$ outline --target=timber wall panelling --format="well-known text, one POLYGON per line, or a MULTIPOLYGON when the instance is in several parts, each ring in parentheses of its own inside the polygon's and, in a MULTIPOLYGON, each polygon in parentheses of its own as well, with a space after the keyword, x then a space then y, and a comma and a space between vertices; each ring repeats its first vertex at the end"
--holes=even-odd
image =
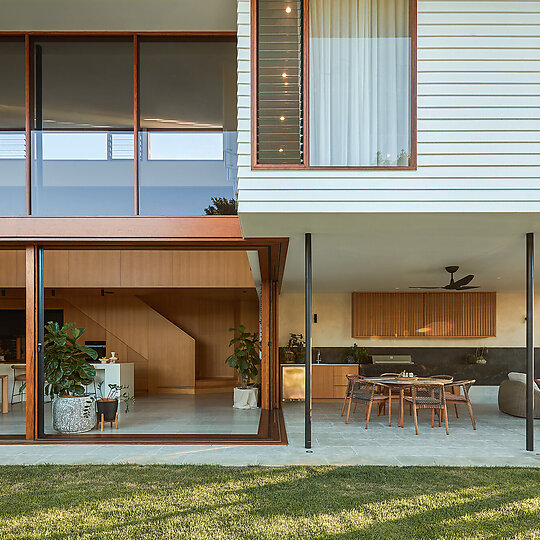
MULTIPOLYGON (((149 392, 193 393, 195 386, 195 340, 141 300, 132 295, 109 295, 105 297, 97 296, 69 295, 69 302, 78 310, 106 330, 106 337, 110 351, 109 341, 114 337, 127 347, 135 352, 147 361, 146 375, 149 392)), ((124 352, 120 348, 119 355, 124 352)))
MULTIPOLYGON (((58 288, 67 287, 163 287, 240 288, 255 287, 246 252, 242 251, 169 251, 151 250, 45 250, 45 286, 58 288)), ((6 270, 0 270, 0 279, 13 282, 13 271, 8 270, 12 265, 13 254, 0 251, 0 269, 6 265, 6 270)))
POLYGON ((140 298, 154 309, 194 338, 196 343, 196 379, 221 378, 235 378, 235 371, 226 364, 225 359, 232 353, 229 344, 232 334, 228 329, 244 324, 249 332, 258 332, 258 300, 255 289, 239 290, 189 290, 158 291, 142 295, 140 298))
POLYGON ((352 337, 496 337, 496 292, 458 292, 426 293, 420 292, 401 293, 387 292, 353 292, 352 297, 352 337))

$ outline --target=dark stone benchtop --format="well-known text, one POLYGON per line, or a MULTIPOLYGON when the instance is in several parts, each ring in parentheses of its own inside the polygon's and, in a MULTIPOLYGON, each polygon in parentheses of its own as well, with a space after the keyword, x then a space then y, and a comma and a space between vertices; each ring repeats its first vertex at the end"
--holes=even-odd
MULTIPOLYGON (((465 358, 467 354, 474 354, 477 347, 366 347, 369 355, 411 355, 413 364, 394 363, 378 364, 360 364, 359 373, 368 376, 377 376, 386 372, 412 371, 417 376, 429 376, 443 374, 451 375, 456 379, 475 379, 477 385, 498 385, 507 378, 507 374, 512 371, 525 373, 526 369, 526 352, 525 347, 519 348, 488 347, 486 356, 487 365, 469 364, 465 358)), ((321 359, 321 365, 346 365, 344 358, 349 347, 313 347, 314 350, 320 351, 321 359)), ((535 353, 535 371, 540 374, 540 349, 536 348, 535 353)), ((284 363, 284 348, 280 348, 280 358, 282 365, 295 365, 284 363)), ((313 361, 314 366, 319 365, 313 361)))

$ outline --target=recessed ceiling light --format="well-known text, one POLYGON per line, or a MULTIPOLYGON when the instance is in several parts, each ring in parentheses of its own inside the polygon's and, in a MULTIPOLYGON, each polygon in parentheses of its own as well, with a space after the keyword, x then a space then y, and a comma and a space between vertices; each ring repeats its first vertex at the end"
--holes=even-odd
POLYGON ((281 76, 283 77, 281 78, 287 78, 287 73, 285 72, 283 72, 281 76))
POLYGON ((284 121, 285 119, 284 115, 283 117, 282 115, 280 118, 281 121, 284 121))
POLYGON ((284 151, 284 149, 283 148, 279 148, 279 150, 278 150, 280 153, 284 151))
POLYGON ((291 13, 292 10, 290 6, 287 6, 285 10, 286 13, 291 13))

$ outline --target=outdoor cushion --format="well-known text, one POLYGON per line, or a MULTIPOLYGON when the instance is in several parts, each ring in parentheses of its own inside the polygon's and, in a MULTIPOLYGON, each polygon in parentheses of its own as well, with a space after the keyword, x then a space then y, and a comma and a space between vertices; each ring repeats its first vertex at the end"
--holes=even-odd
MULTIPOLYGON (((526 384, 526 375, 525 373, 515 372, 511 372, 509 373, 508 374, 508 379, 512 381, 517 381, 526 384)), ((533 384, 535 390, 540 390, 540 389, 536 383, 536 380, 533 384)))

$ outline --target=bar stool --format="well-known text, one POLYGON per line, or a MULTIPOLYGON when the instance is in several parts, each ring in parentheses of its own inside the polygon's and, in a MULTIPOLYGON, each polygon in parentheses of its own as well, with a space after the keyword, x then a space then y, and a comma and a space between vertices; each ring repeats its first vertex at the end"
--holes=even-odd
POLYGON ((22 385, 26 382, 26 367, 12 365, 11 367, 13 370, 13 383, 11 399, 11 407, 16 403, 22 403, 23 401, 22 396, 26 395, 25 389, 21 390, 22 385), (19 392, 15 394, 16 385, 17 382, 20 383, 19 392), (15 395, 20 396, 18 401, 14 401, 15 395), (19 372, 19 374, 16 373, 19 372))

